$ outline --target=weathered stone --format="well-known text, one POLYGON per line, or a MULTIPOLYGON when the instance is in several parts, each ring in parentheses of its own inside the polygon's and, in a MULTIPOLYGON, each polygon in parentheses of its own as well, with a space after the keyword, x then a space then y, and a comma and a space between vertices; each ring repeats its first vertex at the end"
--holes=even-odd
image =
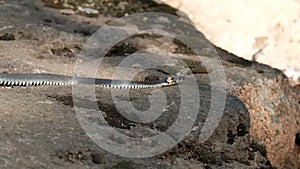
MULTIPOLYGON (((217 127, 209 139, 202 143, 199 139, 203 125, 207 118, 211 105, 220 101, 212 102, 210 79, 208 75, 216 70, 206 68, 201 62, 212 58, 205 55, 200 62, 185 46, 180 46, 171 39, 158 36, 142 36, 125 41, 133 52, 142 48, 156 48, 159 53, 168 64, 162 65, 171 72, 179 70, 184 66, 182 62, 173 63, 167 56, 178 59, 182 59, 189 67, 194 74, 187 75, 183 83, 190 93, 196 92, 185 83, 191 77, 195 77, 201 101, 193 103, 199 105, 198 115, 189 132, 184 139, 168 151, 162 154, 144 159, 125 158, 114 155, 104 150, 94 143, 82 128, 74 111, 74 106, 80 106, 87 109, 88 121, 94 124, 112 128, 123 134, 133 137, 151 136, 165 132, 172 125, 175 120, 183 120, 192 121, 186 117, 178 117, 180 106, 189 107, 193 105, 184 105, 180 99, 181 93, 178 86, 160 89, 166 94, 167 104, 160 117, 148 123, 139 123, 124 117, 121 111, 117 109, 110 90, 96 88, 97 99, 96 106, 100 109, 106 124, 98 116, 92 117, 92 113, 99 113, 92 107, 95 102, 85 98, 77 98, 73 101, 71 88, 58 86, 54 87, 45 86, 39 87, 19 87, 9 88, 1 87, 0 98, 0 162, 1 167, 6 168, 118 168, 185 168, 251 168, 270 167, 269 161, 274 166, 280 168, 286 160, 291 160, 290 155, 295 147, 295 137, 299 131, 296 127, 299 112, 298 107, 287 80, 280 71, 267 66, 241 59, 223 50, 217 48, 225 71, 228 85, 226 89, 220 85, 216 94, 226 94, 226 104, 221 121, 210 121, 211 124, 218 123, 217 127), (166 50, 165 54, 160 49, 166 50)), ((46 8, 27 0, 17 7, 19 11, 28 11, 24 13, 15 13, 11 16, 8 9, 0 11, 0 17, 5 25, 11 25, 18 22, 18 26, 3 31, 14 35, 16 39, 12 41, 1 41, 0 60, 1 72, 20 73, 47 72, 70 75, 74 73, 75 56, 82 47, 85 41, 99 23, 103 23, 106 18, 99 16, 98 20, 90 19, 74 15, 60 15, 60 11, 46 8), (77 20, 87 22, 91 22, 91 25, 82 24, 77 20), (56 50, 61 52, 52 52, 56 50)), ((117 67, 124 57, 117 56, 123 54, 126 45, 118 44, 122 46, 111 53, 110 57, 105 57, 103 66, 98 75, 105 78, 111 78, 114 72, 113 67, 117 67)), ((148 98, 151 94, 152 90, 135 90, 130 92, 130 98, 119 96, 124 101, 130 101, 137 110, 146 110, 150 105, 148 98)), ((153 77, 145 79, 156 79, 161 72, 156 71, 153 77)), ((122 139, 112 137, 116 142, 123 143, 122 139)), ((14 0, 5 3, 12 3, 17 4, 22 2, 14 0)), ((134 78, 142 79, 143 75, 150 76, 145 73, 134 78)), ((7 5, 2 8, 11 8, 13 5, 7 5)), ((176 136, 176 132, 170 133, 169 135, 176 136)), ((123 73, 129 70, 123 68, 123 73)), ((180 131, 180 125, 176 131, 180 131)), ((134 141, 128 142, 134 144, 134 141)))

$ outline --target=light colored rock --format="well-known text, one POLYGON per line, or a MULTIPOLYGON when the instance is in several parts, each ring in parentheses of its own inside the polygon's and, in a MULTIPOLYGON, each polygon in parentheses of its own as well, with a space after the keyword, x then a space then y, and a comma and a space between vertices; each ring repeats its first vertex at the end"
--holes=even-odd
MULTIPOLYGON (((300 14, 300 0, 281 0, 267 1, 263 0, 243 1, 229 0, 225 1, 211 0, 201 0, 196 1, 192 0, 179 0, 175 1, 169 0, 161 0, 164 2, 186 13, 199 30, 205 34, 209 40, 218 46, 244 58, 251 60, 253 55, 257 53, 257 61, 282 70, 293 70, 297 71, 297 66, 299 69, 300 57, 300 47, 300 22, 299 18, 300 14)), ((294 79, 298 79, 299 74, 287 74, 294 79)))

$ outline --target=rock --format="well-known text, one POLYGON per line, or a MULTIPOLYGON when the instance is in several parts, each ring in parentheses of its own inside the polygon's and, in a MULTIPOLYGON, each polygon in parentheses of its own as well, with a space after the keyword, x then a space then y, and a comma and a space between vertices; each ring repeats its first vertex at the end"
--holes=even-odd
MULTIPOLYGON (((163 59, 158 63, 168 62, 160 68, 173 73, 185 68, 184 62, 190 71, 184 70, 187 75, 181 85, 188 93, 182 93, 179 86, 161 88, 165 95, 166 99, 161 99, 154 94, 160 94, 159 90, 134 90, 129 92, 129 98, 123 93, 114 100, 109 89, 96 88, 97 102, 93 102, 89 97, 75 97, 73 88, 61 86, 21 87, 5 88, 1 86, 0 99, 0 164, 2 168, 123 168, 170 168, 174 169, 189 168, 259 168, 292 166, 298 166, 295 162, 299 137, 299 107, 287 78, 279 71, 268 66, 245 60, 216 47, 226 74, 227 86, 217 86, 216 95, 220 96, 224 95, 226 99, 223 115, 220 120, 207 118, 211 109, 215 111, 212 106, 223 101, 219 96, 212 101, 212 88, 208 73, 214 73, 215 69, 208 69, 202 62, 213 61, 214 50, 208 50, 205 45, 201 44, 207 53, 200 62, 185 46, 181 46, 169 38, 147 35, 125 40, 115 52, 119 53, 127 43, 140 50, 140 46, 155 48, 163 59), (96 135, 100 131, 107 131, 110 135, 109 140, 119 144, 115 147, 142 145, 140 151, 148 152, 156 152, 161 149, 152 149, 152 145, 167 145, 171 142, 176 144, 160 154, 146 158, 134 158, 117 156, 101 147, 91 140, 91 136, 96 135), (151 105, 151 101, 157 104, 167 102, 158 118, 153 113, 148 123, 138 122, 142 117, 135 114, 126 113, 123 109, 118 109, 117 103, 130 102, 137 110, 146 111, 151 105), (153 141, 147 137, 167 133, 171 140, 153 141), (92 124, 96 127, 103 127, 93 132, 88 132, 83 128, 84 124, 92 124), (183 130, 186 125, 191 125, 182 141, 178 134, 183 130), (210 130, 214 132, 207 140, 199 139, 201 135, 209 135, 210 130), (186 107, 187 115, 179 116, 181 107, 186 107), (196 86, 190 86, 191 82, 193 76, 196 80, 196 86), (171 128, 178 119, 182 125, 171 128), (198 93, 199 97, 193 103, 192 96, 198 93), (195 112, 191 111, 195 105, 200 107, 195 112), (140 143, 132 138, 143 138, 140 143), (210 128, 212 124, 217 124, 216 129, 210 128), (178 47, 183 52, 176 53, 178 47), (173 62, 175 58, 183 61, 173 62), (207 130, 202 130, 209 123, 207 130), (120 135, 128 136, 125 140, 120 135), (186 99, 180 100, 183 95, 186 99)), ((1 41, 0 62, 1 72, 16 73, 46 72, 60 74, 73 75, 76 61, 75 57, 66 57, 58 53, 48 54, 47 48, 61 49, 68 48, 67 52, 76 51, 82 47, 89 34, 79 34, 72 30, 79 28, 94 29, 97 22, 92 22, 88 25, 72 20, 75 15, 61 15, 58 10, 51 10, 27 0, 17 10, 29 12, 9 14, 9 10, 0 10, 0 18, 14 17, 11 19, 2 19, 5 26, 19 23, 15 28, 4 30, 17 38, 13 41, 1 41), (46 22, 43 18, 50 18, 46 22)), ((125 56, 112 55, 104 58, 104 62, 97 75, 106 78, 112 78, 116 66, 124 60, 125 56)), ((134 78, 151 80, 164 76, 164 71, 150 70, 156 73, 154 77, 145 72, 146 78, 142 78, 138 75, 134 78)), ((126 67, 120 67, 124 76, 129 71, 133 64, 126 67)), ((17 4, 22 2, 15 0, 8 2, 17 4)), ((127 153, 129 157, 137 152, 127 153)), ((126 151, 117 151, 117 153, 126 153, 126 151)), ((138 54, 144 54, 148 51, 143 51, 138 54)), ((138 69, 145 65, 139 64, 138 69)), ((11 8, 7 5, 2 8, 11 8)), ((160 27, 158 22, 156 26, 160 27)))
MULTIPOLYGON (((241 99, 249 111, 250 115, 250 123, 251 121, 250 134, 251 140, 254 140, 266 147, 267 156, 273 167, 282 168, 287 160, 290 158, 295 158, 292 152, 295 147, 295 137, 299 129, 298 130, 299 109, 296 97, 292 87, 287 77, 280 71, 271 67, 254 62, 250 64, 242 69, 235 69, 228 71, 227 76, 230 79, 237 79, 233 76, 240 76, 237 86, 232 86, 231 93, 241 99)), ((218 50, 221 56, 226 55, 228 60, 230 54, 226 53, 222 50, 218 50)), ((244 62, 242 58, 240 63, 244 62)))
POLYGON ((295 98, 291 98, 292 94, 288 79, 281 75, 272 79, 260 79, 252 83, 249 83, 241 87, 234 91, 239 98, 245 103, 250 113, 251 121, 250 135, 252 140, 255 140, 266 146, 267 156, 273 166, 281 168, 289 157, 294 148, 296 132, 298 132, 297 128, 297 124, 295 120, 299 111, 295 98))
POLYGON ((218 46, 246 59, 251 60, 255 56, 258 62, 266 64, 284 71, 289 78, 299 79, 300 75, 299 64, 300 60, 298 55, 300 51, 299 47, 299 41, 300 37, 298 33, 300 28, 299 21, 299 11, 300 9, 299 0, 288 0, 284 1, 278 0, 273 1, 270 9, 270 3, 262 0, 255 0, 250 2, 242 1, 237 2, 234 0, 222 1, 222 2, 206 0, 197 1, 189 0, 160 0, 175 8, 180 10, 186 14, 200 31, 204 33, 210 41, 218 46))

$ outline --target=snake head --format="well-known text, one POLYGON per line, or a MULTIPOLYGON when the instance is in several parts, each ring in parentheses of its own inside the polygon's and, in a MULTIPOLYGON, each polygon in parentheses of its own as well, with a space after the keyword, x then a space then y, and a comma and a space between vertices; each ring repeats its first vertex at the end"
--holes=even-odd
POLYGON ((166 79, 166 83, 169 85, 173 85, 177 84, 183 80, 183 77, 177 76, 168 76, 166 79))

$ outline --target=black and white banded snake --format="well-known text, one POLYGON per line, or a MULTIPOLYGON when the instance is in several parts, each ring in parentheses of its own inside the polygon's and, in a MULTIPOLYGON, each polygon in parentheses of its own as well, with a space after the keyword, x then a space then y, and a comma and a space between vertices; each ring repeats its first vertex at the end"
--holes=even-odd
POLYGON ((0 73, 0 86, 29 86, 52 85, 61 85, 59 86, 68 85, 94 85, 107 88, 124 89, 134 89, 153 88, 169 86, 178 84, 181 79, 180 77, 172 76, 168 75, 165 79, 154 81, 147 82, 141 81, 133 81, 115 80, 95 78, 81 77, 74 77, 56 74, 12 74, 0 73))

